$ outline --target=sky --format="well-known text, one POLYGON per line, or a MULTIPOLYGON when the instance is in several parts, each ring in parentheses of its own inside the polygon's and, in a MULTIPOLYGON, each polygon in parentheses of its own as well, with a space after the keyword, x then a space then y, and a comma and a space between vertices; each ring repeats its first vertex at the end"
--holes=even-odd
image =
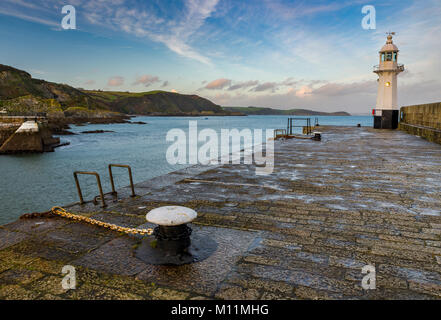
POLYGON ((162 90, 199 95, 223 106, 254 106, 284 109, 301 108, 323 111, 345 111, 355 114, 370 114, 375 105, 377 90, 377 76, 372 72, 379 59, 378 52, 386 40, 386 32, 395 31, 394 42, 400 50, 399 62, 405 65, 406 71, 399 75, 398 100, 400 106, 441 101, 441 0, 358 0, 350 1, 298 0, 41 0, 0 0, 0 62, 29 72, 33 77, 66 84, 80 88, 138 92, 154 90, 162 90), (376 29, 362 29, 362 8, 366 5, 374 5, 376 13, 376 29), (73 5, 76 16, 76 29, 63 29, 62 20, 67 14, 61 12, 65 5, 73 5))

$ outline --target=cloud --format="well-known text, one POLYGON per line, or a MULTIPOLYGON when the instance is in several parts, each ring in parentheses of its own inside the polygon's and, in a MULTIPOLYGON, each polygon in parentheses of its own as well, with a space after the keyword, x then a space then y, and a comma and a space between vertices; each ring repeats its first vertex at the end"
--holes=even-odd
POLYGON ((88 80, 83 83, 86 85, 94 85, 96 83, 95 80, 88 80))
POLYGON ((369 80, 371 81, 366 81, 350 83, 328 83, 314 90, 311 90, 310 93, 314 95, 327 96, 338 96, 358 94, 371 94, 376 92, 377 86, 377 81, 373 80, 369 80))
POLYGON ((145 74, 147 75, 138 76, 135 81, 132 85, 143 85, 146 87, 147 87, 155 83, 160 82, 159 78, 157 76, 153 76, 149 75, 145 74))
POLYGON ((161 86, 163 88, 168 86, 169 85, 169 81, 164 81, 161 86))
POLYGON ((233 91, 235 90, 247 88, 255 86, 259 84, 259 81, 255 80, 249 80, 251 81, 240 82, 236 83, 228 88, 229 91, 233 91))
POLYGON ((294 93, 297 97, 302 98, 308 95, 310 95, 313 90, 308 86, 302 86, 299 90, 291 89, 287 92, 292 93, 294 93))
POLYGON ((219 93, 215 94, 216 95, 209 100, 214 100, 219 105, 225 105, 230 101, 232 96, 230 94, 222 92, 223 93, 219 93))
POLYGON ((332 3, 324 4, 311 4, 312 1, 296 1, 295 3, 288 5, 283 3, 279 0, 263 0, 267 6, 277 17, 282 18, 286 20, 291 20, 306 16, 309 16, 321 13, 334 12, 339 10, 348 5, 344 1, 340 1, 332 3))
POLYGON ((260 84, 255 87, 251 89, 251 91, 258 92, 260 92, 270 90, 273 92, 275 92, 278 88, 279 84, 275 82, 266 82, 261 84, 260 84))
POLYGON ((45 71, 34 69, 30 69, 30 72, 33 74, 41 75, 45 75, 46 73, 45 71))
POLYGON ((206 19, 210 17, 215 10, 219 0, 188 0, 184 2, 184 7, 177 9, 175 5, 169 4, 165 10, 169 11, 168 19, 156 16, 155 13, 161 5, 160 3, 154 3, 145 2, 141 4, 138 3, 138 7, 125 7, 125 0, 115 0, 113 1, 87 1, 84 3, 85 11, 85 17, 90 24, 107 27, 140 37, 146 37, 153 41, 162 43, 169 49, 181 56, 195 60, 210 65, 211 63, 210 59, 200 53, 191 46, 192 39, 204 24, 206 19))
POLYGON ((297 85, 300 81, 293 79, 295 78, 290 77, 288 78, 281 83, 281 85, 288 86, 293 86, 297 85))
POLYGON ((0 14, 11 16, 25 20, 32 22, 34 22, 45 25, 58 28, 60 27, 60 23, 58 23, 50 19, 42 18, 30 15, 11 9, 4 8, 0 8, 0 14))
POLYGON ((221 78, 210 82, 203 88, 213 90, 218 89, 222 89, 226 87, 231 85, 231 80, 229 79, 221 78))
MULTIPOLYGON (((181 56, 195 60, 208 65, 212 64, 210 59, 197 51, 191 44, 206 21, 216 10, 216 6, 220 0, 184 0, 183 6, 176 2, 164 4, 160 1, 110 0, 72 0, 68 3, 77 7, 77 15, 81 11, 81 28, 88 31, 90 26, 122 32, 164 44, 167 48, 181 56)), ((1 14, 9 15, 22 19, 54 27, 54 30, 60 30, 61 14, 61 8, 66 4, 66 0, 42 0, 38 1, 14 0, 2 0, 1 14)))
MULTIPOLYGON (((294 86, 300 82, 291 77, 283 81, 277 82, 262 82, 258 80, 250 80, 246 81, 236 82, 230 79, 221 78, 213 81, 207 84, 204 88, 207 89, 225 89, 229 91, 234 91, 238 90, 251 88, 249 91, 259 92, 271 90, 273 92, 278 91, 278 87, 287 86, 294 86)), ((207 82, 204 80, 203 84, 207 82)))
POLYGON ((124 83, 124 78, 120 76, 116 76, 109 78, 108 82, 108 86, 122 86, 124 83))

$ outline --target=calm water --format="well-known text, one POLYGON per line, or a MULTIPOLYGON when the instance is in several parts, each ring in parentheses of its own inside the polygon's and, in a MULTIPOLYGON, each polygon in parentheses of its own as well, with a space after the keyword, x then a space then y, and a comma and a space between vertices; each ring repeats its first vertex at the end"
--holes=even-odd
MULTIPOLYGON (((85 134, 61 137, 62 141, 70 141, 69 146, 59 148, 53 153, 0 156, 0 225, 16 220, 24 212, 46 211, 55 205, 64 205, 78 200, 72 172, 79 170, 96 171, 100 174, 105 193, 111 190, 107 170, 108 163, 128 164, 132 167, 135 183, 139 182, 183 168, 185 165, 169 165, 166 160, 166 151, 172 142, 166 142, 166 133, 173 128, 179 128, 188 133, 188 120, 198 120, 198 129, 211 128, 219 132, 221 128, 275 129, 286 127, 286 116, 249 116, 247 117, 211 117, 205 118, 155 117, 137 117, 135 121, 145 121, 147 125, 123 124, 72 126, 72 132, 95 130, 111 130, 115 133, 85 134)), ((365 126, 372 126, 372 116, 333 117, 321 116, 318 121, 322 125, 347 125, 354 126, 359 123, 365 126)), ((85 199, 90 199, 98 193, 94 177, 80 176, 85 199)), ((117 188, 128 185, 127 171, 115 168, 114 173, 117 188)))

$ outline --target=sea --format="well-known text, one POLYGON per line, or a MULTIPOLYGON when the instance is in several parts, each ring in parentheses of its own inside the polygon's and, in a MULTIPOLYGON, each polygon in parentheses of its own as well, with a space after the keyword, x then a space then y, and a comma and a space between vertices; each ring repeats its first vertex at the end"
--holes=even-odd
MULTIPOLYGON (((131 165, 133 173, 134 184, 181 169, 193 164, 170 164, 166 157, 167 151, 173 143, 165 138, 171 129, 179 129, 188 134, 190 121, 197 126, 199 132, 204 129, 213 129, 220 135, 221 129, 239 129, 261 130, 286 128, 288 116, 257 115, 242 117, 152 117, 140 116, 132 119, 132 121, 141 121, 148 124, 89 124, 85 126, 71 126, 71 131, 78 134, 60 137, 62 142, 70 142, 68 146, 57 148, 55 152, 39 154, 7 155, 0 155, 0 225, 14 221, 25 213, 48 211, 52 206, 69 204, 79 200, 73 175, 73 171, 94 171, 100 174, 105 193, 111 191, 107 166, 111 163, 131 165), (80 132, 96 130, 114 131, 94 134, 84 134, 80 132)), ((311 124, 318 120, 319 125, 364 126, 373 126, 373 116, 310 116, 311 124)), ((98 192, 95 178, 91 176, 80 176, 80 182, 85 200, 91 200, 98 192)), ((126 169, 114 168, 114 174, 116 188, 127 186, 129 181, 126 169)), ((296 126, 306 124, 302 117, 294 117, 296 126)))

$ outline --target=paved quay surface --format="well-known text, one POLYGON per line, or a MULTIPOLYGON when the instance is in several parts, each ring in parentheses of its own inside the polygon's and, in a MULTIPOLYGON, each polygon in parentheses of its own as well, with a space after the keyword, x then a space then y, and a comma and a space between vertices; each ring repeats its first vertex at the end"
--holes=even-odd
POLYGON ((145 263, 134 256, 139 239, 85 224, 58 218, 38 218, 14 222, 0 228, 0 299, 398 299, 441 299, 441 146, 399 131, 378 131, 368 128, 323 127, 323 141, 292 140, 275 142, 275 169, 271 176, 255 176, 255 165, 225 165, 209 167, 193 167, 136 185, 137 198, 130 198, 128 188, 122 190, 120 200, 103 209, 92 204, 71 206, 69 211, 93 217, 100 220, 130 227, 145 226, 145 213, 159 206, 177 204, 194 208, 199 215, 192 225, 194 235, 209 237, 217 243, 217 250, 207 260, 183 266, 158 266, 145 263), (75 290, 64 290, 61 285, 63 265, 71 265, 76 267, 77 286, 75 290), (363 267, 369 264, 376 267, 376 290, 364 290, 361 285, 363 267))

